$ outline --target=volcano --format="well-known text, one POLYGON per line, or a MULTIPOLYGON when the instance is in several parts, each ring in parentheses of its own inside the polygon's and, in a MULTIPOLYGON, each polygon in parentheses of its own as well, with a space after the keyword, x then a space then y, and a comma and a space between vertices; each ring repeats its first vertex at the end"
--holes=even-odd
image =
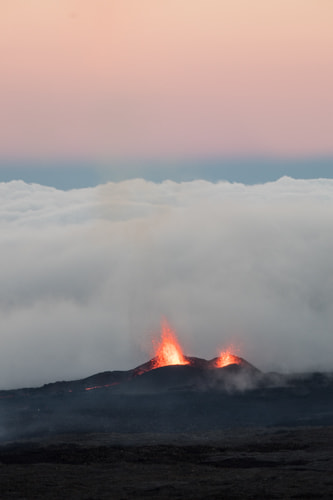
MULTIPOLYGON (((193 390, 211 390, 236 389, 239 381, 243 378, 250 386, 260 375, 260 371, 244 359, 231 353, 229 349, 221 352, 219 356, 210 360, 184 355, 175 333, 165 319, 162 320, 160 337, 152 340, 155 356, 147 362, 127 371, 112 371, 102 372, 83 379, 72 381, 55 382, 36 389, 23 389, 14 392, 21 394, 50 394, 73 393, 83 391, 92 391, 106 388, 109 392, 120 394, 139 392, 154 393, 164 391, 181 390, 185 388, 193 390)), ((5 395, 0 390, 0 398, 8 397, 7 391, 5 395)))
POLYGON ((283 484, 290 478, 288 494, 284 495, 282 486, 278 486, 273 496, 277 498, 295 497, 295 479, 301 470, 300 486, 311 484, 311 491, 305 487, 298 498, 317 498, 319 481, 321 497, 326 498, 325 490, 331 468, 332 446, 329 440, 333 426, 333 374, 315 373, 292 375, 264 373, 228 348, 211 360, 185 355, 172 329, 164 321, 160 338, 153 341, 154 355, 147 362, 128 370, 101 372, 79 380, 50 383, 37 388, 27 388, 0 392, 0 477, 2 498, 54 498, 54 486, 58 485, 57 495, 76 498, 83 493, 93 499, 103 491, 101 498, 194 498, 223 497, 230 498, 272 498, 272 477, 280 477, 283 484), (315 454, 310 462, 309 438, 312 434, 317 436, 312 449, 315 454), (267 486, 262 489, 263 477, 267 486))
POLYGON ((233 354, 230 349, 220 352, 219 356, 208 360, 184 354, 173 330, 164 320, 160 338, 153 341, 154 355, 149 361, 129 370, 101 372, 79 380, 54 382, 35 388, 26 388, 9 391, 0 391, 0 440, 4 437, 17 438, 62 433, 118 432, 122 433, 145 432, 197 432, 239 426, 304 425, 333 425, 333 374, 322 374, 286 375, 274 373, 264 373, 243 358, 233 354))
MULTIPOLYGON (((98 373, 83 379, 50 383, 37 388, 24 388, 11 391, 0 391, 0 399, 6 399, 17 396, 47 394, 59 395, 66 393, 73 394, 84 391, 97 391, 101 389, 114 393, 121 394, 140 392, 153 393, 191 388, 193 391, 209 389, 223 390, 230 385, 231 379, 237 380, 237 378, 244 377, 254 382, 261 375, 261 371, 241 357, 233 355, 233 362, 223 367, 219 367, 219 357, 208 360, 201 358, 184 356, 184 364, 179 364, 159 366, 159 357, 154 357, 147 362, 129 370, 121 371, 107 371, 98 373)), ((234 389, 238 386, 234 384, 234 389)))
MULTIPOLYGON (((165 379, 163 381, 163 387, 168 386, 168 380, 173 380, 173 387, 180 387, 184 385, 191 386, 197 388, 206 385, 208 378, 211 382, 214 377, 212 371, 215 371, 215 377, 219 369, 229 367, 228 371, 224 371, 224 374, 235 372, 242 372, 248 376, 255 376, 260 373, 258 369, 242 358, 232 354, 229 350, 221 352, 219 357, 208 360, 201 358, 191 357, 184 355, 181 347, 175 333, 171 328, 164 318, 161 327, 161 336, 159 340, 153 339, 155 355, 151 360, 137 367, 129 373, 128 381, 133 378, 163 367, 171 367, 163 371, 165 379), (175 366, 182 366, 182 368, 170 369, 175 366), (177 373, 182 374, 177 378, 177 373)), ((159 375, 153 374, 145 376, 144 380, 153 380, 157 378, 161 380, 161 375, 159 371, 159 375)), ((140 382, 137 381, 132 385, 139 386, 142 381, 140 378, 140 382)), ((216 377, 216 380, 221 379, 222 372, 216 377)))

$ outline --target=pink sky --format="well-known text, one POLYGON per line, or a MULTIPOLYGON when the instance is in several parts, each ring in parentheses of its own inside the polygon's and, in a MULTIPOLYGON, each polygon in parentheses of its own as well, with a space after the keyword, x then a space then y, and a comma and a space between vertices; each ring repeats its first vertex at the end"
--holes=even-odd
POLYGON ((300 156, 333 154, 333 2, 328 0, 25 0, 1 0, 0 7, 0 157, 25 158, 82 157, 100 159, 115 157, 156 157, 239 155, 258 155, 300 156))

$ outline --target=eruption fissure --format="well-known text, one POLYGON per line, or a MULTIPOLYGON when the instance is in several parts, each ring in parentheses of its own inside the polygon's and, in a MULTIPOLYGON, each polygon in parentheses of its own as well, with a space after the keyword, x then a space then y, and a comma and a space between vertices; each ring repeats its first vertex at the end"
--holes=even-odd
MULTIPOLYGON (((152 339, 154 355, 152 359, 146 363, 128 372, 127 376, 122 379, 122 382, 130 381, 135 378, 158 368, 176 365, 187 365, 201 369, 208 370, 219 368, 223 368, 229 365, 243 365, 245 361, 231 353, 232 346, 226 350, 221 352, 219 356, 209 361, 199 358, 185 356, 176 335, 175 331, 171 328, 165 318, 161 323, 161 328, 160 337, 152 339)), ((89 391, 119 385, 121 382, 113 382, 106 384, 92 384, 84 388, 85 391, 89 391)), ((73 392, 70 388, 68 392, 73 392)))
POLYGON ((181 347, 176 337, 175 333, 164 318, 161 325, 161 340, 157 342, 153 341, 155 348, 155 356, 153 360, 153 369, 165 366, 174 365, 185 365, 190 364, 189 362, 183 354, 181 347))
POLYGON ((85 390, 88 391, 96 389, 99 389, 105 387, 109 387, 114 386, 119 384, 119 382, 115 382, 110 384, 98 385, 89 387, 85 387, 85 390))
POLYGON ((239 358, 231 353, 230 350, 226 350, 221 352, 219 357, 216 362, 216 367, 218 368, 222 368, 232 364, 240 364, 241 362, 240 358, 239 358))

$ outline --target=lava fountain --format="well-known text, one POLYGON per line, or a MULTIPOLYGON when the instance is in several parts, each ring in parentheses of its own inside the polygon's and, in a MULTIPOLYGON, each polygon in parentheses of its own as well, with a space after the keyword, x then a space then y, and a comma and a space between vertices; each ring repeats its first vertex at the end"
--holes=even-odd
POLYGON ((215 366, 218 368, 222 368, 232 364, 241 364, 241 359, 230 352, 230 350, 226 350, 221 352, 219 357, 217 358, 215 366))
POLYGON ((181 347, 174 332, 164 318, 161 323, 161 337, 159 341, 153 340, 154 349, 155 351, 155 356, 153 360, 153 369, 165 366, 174 365, 186 365, 190 364, 183 354, 181 347))

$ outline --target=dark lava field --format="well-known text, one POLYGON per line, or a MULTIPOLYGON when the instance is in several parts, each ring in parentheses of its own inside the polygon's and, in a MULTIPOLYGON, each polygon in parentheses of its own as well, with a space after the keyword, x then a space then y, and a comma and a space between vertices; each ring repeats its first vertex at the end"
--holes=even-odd
POLYGON ((264 374, 245 362, 216 369, 208 369, 199 361, 189 366, 168 366, 147 371, 105 372, 77 381, 48 384, 42 387, 0 392, 0 499, 37 499, 70 498, 76 499, 177 498, 217 499, 222 498, 333 498, 333 374, 314 373, 293 375, 264 374))

